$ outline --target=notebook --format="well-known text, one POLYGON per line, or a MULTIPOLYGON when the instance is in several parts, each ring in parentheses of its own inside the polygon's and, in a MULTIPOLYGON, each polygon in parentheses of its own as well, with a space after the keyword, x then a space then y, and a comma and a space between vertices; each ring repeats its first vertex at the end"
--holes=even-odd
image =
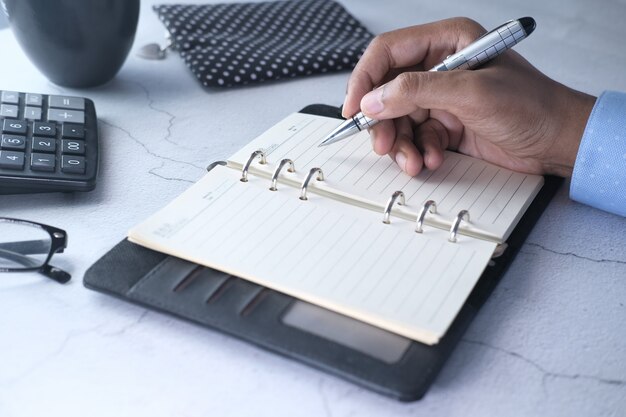
POLYGON ((167 206, 129 231, 128 239, 137 244, 234 275, 426 344, 436 344, 450 326, 499 244, 504 242, 543 184, 543 177, 513 172, 477 159, 447 151, 443 165, 435 171, 424 170, 416 177, 408 177, 387 157, 374 154, 366 132, 332 146, 318 147, 323 138, 342 121, 296 112, 274 126, 229 158, 225 166, 217 166, 167 206), (423 208, 427 201, 435 201, 436 213, 423 208), (422 233, 415 232, 418 217, 423 217, 422 233), (402 191, 405 203, 400 205, 402 197, 390 198, 396 191, 402 191), (288 157, 293 164, 294 172, 289 171, 291 163, 280 163, 288 157), (460 211, 469 213, 468 217, 458 218, 460 211))

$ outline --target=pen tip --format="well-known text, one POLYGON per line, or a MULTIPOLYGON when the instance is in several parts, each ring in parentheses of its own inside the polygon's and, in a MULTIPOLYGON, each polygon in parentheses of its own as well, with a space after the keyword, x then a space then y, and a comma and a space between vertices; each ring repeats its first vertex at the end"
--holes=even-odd
POLYGON ((520 24, 522 25, 523 29, 526 34, 527 37, 529 35, 535 30, 536 26, 536 21, 531 17, 523 17, 519 19, 520 24))

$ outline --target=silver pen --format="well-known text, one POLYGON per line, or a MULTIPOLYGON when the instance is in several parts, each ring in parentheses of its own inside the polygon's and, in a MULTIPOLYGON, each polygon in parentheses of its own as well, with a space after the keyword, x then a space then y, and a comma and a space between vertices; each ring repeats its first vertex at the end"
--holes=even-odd
MULTIPOLYGON (((536 27, 536 21, 530 17, 523 17, 505 23, 485 34, 460 51, 448 57, 442 62, 428 71, 448 71, 458 69, 472 69, 496 57, 530 35, 536 27)), ((371 128, 380 121, 368 117, 360 112, 345 121, 328 135, 319 146, 325 146, 345 139, 365 129, 371 128)))

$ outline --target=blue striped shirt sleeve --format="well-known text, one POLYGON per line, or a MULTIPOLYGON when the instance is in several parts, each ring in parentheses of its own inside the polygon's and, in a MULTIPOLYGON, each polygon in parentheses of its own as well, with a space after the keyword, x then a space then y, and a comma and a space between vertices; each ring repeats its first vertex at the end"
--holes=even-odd
POLYGON ((574 200, 611 213, 626 216, 626 93, 610 91, 605 91, 597 100, 587 123, 579 148, 572 175, 570 190, 570 197, 574 200))

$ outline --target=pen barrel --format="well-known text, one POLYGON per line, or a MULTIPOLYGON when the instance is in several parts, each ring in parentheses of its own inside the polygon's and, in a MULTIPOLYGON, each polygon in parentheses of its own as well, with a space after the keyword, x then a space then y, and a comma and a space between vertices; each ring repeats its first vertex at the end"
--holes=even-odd
POLYGON ((494 58, 513 46, 526 37, 526 33, 522 25, 517 19, 506 23, 495 29, 487 33, 460 51, 454 54, 449 56, 440 64, 431 69, 431 71, 444 71, 458 69, 472 69, 494 58))
POLYGON ((365 115, 361 112, 358 113, 358 114, 353 117, 353 120, 359 130, 360 131, 371 128, 372 127, 378 123, 378 120, 373 119, 365 115))

